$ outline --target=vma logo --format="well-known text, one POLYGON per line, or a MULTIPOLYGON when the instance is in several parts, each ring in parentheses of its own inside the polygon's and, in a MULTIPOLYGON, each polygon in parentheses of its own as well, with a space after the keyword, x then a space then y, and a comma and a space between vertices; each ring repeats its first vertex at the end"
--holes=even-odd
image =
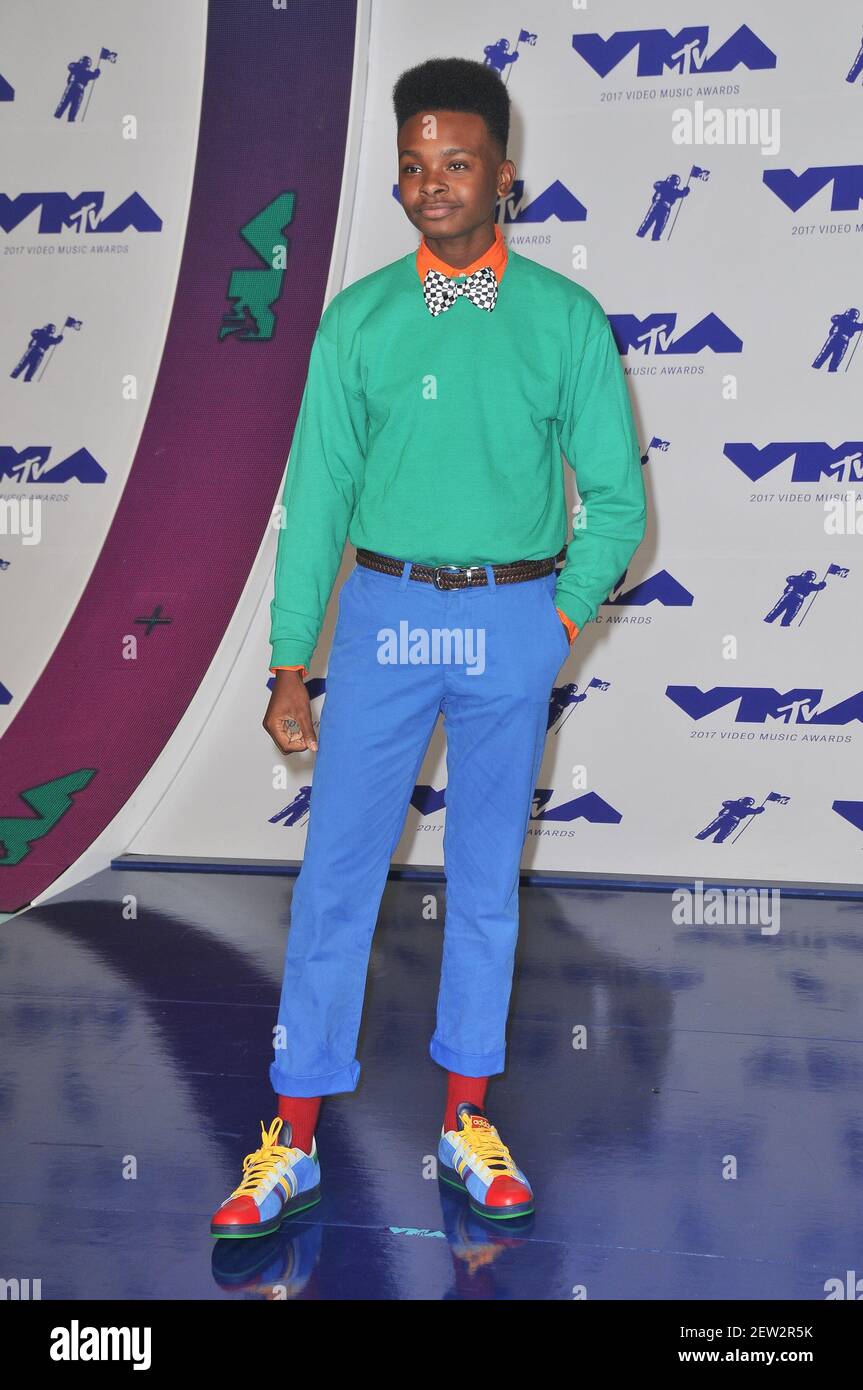
POLYGON ((763 171, 763 182, 791 211, 795 213, 825 188, 831 185, 830 211, 857 212, 863 197, 863 165, 844 165, 840 166, 814 166, 796 175, 792 169, 775 169, 763 171))
POLYGON ((792 459, 791 482, 816 483, 824 479, 846 483, 863 483, 863 441, 846 442, 835 447, 823 442, 808 442, 776 442, 760 447, 748 442, 731 442, 724 444, 723 455, 752 481, 757 481, 792 459))
MULTIPOLYGON (((550 805, 554 794, 553 788, 542 788, 536 787, 533 794, 530 816, 530 821, 554 821, 571 823, 580 820, 590 824, 603 825, 619 824, 622 820, 622 813, 597 793, 589 792, 555 806, 550 805)), ((444 809, 446 804, 446 789, 438 789, 429 784, 417 784, 409 802, 422 817, 434 815, 444 809)))
POLYGON ((0 482, 7 479, 22 484, 52 484, 65 483, 75 480, 82 483, 105 483, 107 476, 106 472, 87 449, 82 447, 66 457, 49 464, 52 448, 44 445, 25 446, 20 452, 11 446, 0 446, 0 482))
POLYGON ((635 50, 637 54, 636 76, 655 77, 670 71, 681 75, 727 73, 741 66, 751 70, 775 69, 777 62, 776 54, 746 25, 742 25, 712 52, 708 52, 710 39, 708 26, 689 26, 672 35, 667 29, 621 31, 604 40, 598 33, 572 35, 572 47, 600 77, 604 78, 635 50))
POLYGON ((824 693, 822 689, 795 688, 783 693, 771 688, 715 687, 707 691, 688 685, 668 685, 666 695, 693 720, 698 721, 720 710, 738 705, 733 723, 765 724, 768 720, 792 724, 803 724, 843 726, 863 718, 863 691, 824 710, 817 709, 824 693))
POLYGON ((536 822, 559 822, 572 823, 580 819, 587 824, 602 825, 617 825, 623 820, 622 813, 606 800, 595 792, 588 792, 552 807, 553 788, 535 788, 529 820, 536 822))
POLYGON ((524 203, 524 180, 514 180, 512 189, 503 206, 503 220, 505 224, 527 224, 544 223, 552 216, 562 223, 583 221, 587 220, 587 208, 560 180, 555 180, 548 188, 528 202, 524 203))
POLYGON ((55 235, 67 230, 77 233, 121 233, 131 230, 141 232, 161 232, 163 221, 138 193, 132 193, 114 211, 103 215, 105 192, 87 191, 75 197, 61 192, 48 193, 42 192, 22 193, 13 198, 0 192, 0 228, 8 233, 17 229, 36 209, 40 210, 38 233, 55 235))
POLYGON ((607 600, 609 605, 646 607, 655 603, 663 607, 689 607, 693 605, 694 595, 670 572, 664 568, 636 583, 627 589, 623 588, 628 571, 617 581, 607 600))
MULTIPOLYGON (((859 801, 836 799, 832 804, 832 810, 849 824, 863 833, 863 802, 859 801)), ((863 1280, 861 1280, 861 1292, 863 1292, 863 1280)))
POLYGON ((715 353, 740 353, 743 347, 742 340, 715 314, 711 313, 687 331, 677 333, 677 313, 652 313, 643 318, 628 314, 608 315, 618 350, 624 356, 631 350, 654 356, 673 355, 694 355, 708 349, 715 353))

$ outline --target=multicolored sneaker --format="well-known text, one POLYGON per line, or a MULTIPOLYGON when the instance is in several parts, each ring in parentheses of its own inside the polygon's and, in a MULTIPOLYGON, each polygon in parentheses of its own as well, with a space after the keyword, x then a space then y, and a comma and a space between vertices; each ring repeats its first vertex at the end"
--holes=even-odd
POLYGON ((462 1102, 456 1108, 459 1129, 441 1132, 438 1151, 438 1171, 442 1180, 467 1191, 471 1210, 483 1216, 498 1219, 506 1219, 524 1216, 534 1210, 533 1192, 526 1177, 516 1164, 497 1131, 480 1108, 469 1102, 462 1102))
POLYGON ((285 1126, 287 1144, 277 1143, 284 1122, 278 1116, 267 1131, 261 1121, 262 1146, 243 1160, 244 1178, 212 1216, 211 1235, 222 1238, 235 1238, 264 1236, 277 1229, 284 1219, 317 1203, 320 1199, 320 1168, 314 1138, 311 1155, 290 1145, 291 1129, 289 1124, 285 1126))

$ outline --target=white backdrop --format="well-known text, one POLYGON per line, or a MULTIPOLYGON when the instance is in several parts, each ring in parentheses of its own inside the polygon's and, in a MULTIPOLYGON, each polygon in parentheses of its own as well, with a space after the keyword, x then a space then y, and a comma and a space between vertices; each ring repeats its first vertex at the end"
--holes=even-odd
MULTIPOLYGON (((425 6, 403 0, 375 0, 368 57, 358 49, 353 119, 362 124, 358 167, 346 170, 344 215, 346 272, 331 282, 330 293, 416 246, 418 238, 393 195, 397 164, 390 90, 400 71, 431 56, 481 57, 505 35, 513 49, 526 17, 536 41, 523 41, 505 79, 514 105, 510 152, 525 186, 521 202, 500 211, 510 246, 586 284, 619 328, 625 314, 642 321, 624 358, 645 455, 649 532, 620 588, 578 638, 556 684, 574 684, 548 737, 524 868, 618 874, 853 883, 860 880, 863 779, 860 736, 863 696, 856 622, 863 560, 859 536, 826 534, 824 499, 860 493, 862 350, 851 357, 855 335, 837 372, 811 366, 835 315, 863 304, 860 134, 863 79, 845 80, 860 46, 863 14, 853 0, 835 0, 829 10, 756 0, 589 3, 586 8, 535 0, 530 5, 438 3, 430 39, 425 6), (760 109, 780 143, 770 153, 751 145, 674 143, 673 111, 706 107, 760 109), (659 241, 635 236, 657 182, 676 172, 684 185, 693 166, 706 170, 659 241), (763 621, 792 576, 812 569, 820 582, 831 564, 843 569, 787 626, 763 621), (573 44, 573 35, 611 35, 642 30, 641 50, 620 41, 620 60, 603 77, 573 44), (749 796, 765 810, 738 822, 727 839, 699 838, 726 802, 749 796), (836 451, 833 471, 806 481, 804 465, 818 442, 836 451), (785 444, 761 478, 737 465, 772 444, 785 444), (685 27, 708 26, 695 58, 702 70, 688 71, 685 27), (791 170, 779 188, 797 190, 796 212, 763 179, 771 170, 791 170), (684 336, 711 315, 718 320, 701 351, 684 336), (661 50, 677 68, 639 74, 661 50), (834 171, 802 182, 794 177, 818 168, 834 171), (712 350, 737 340, 742 351, 712 350), (568 221, 579 203, 587 216, 568 221)), ((127 848, 134 853, 299 860, 304 842, 303 789, 314 779, 311 754, 281 759, 260 726, 267 700, 269 612, 275 536, 263 545, 267 577, 225 683, 174 781, 127 848)), ((412 806, 394 863, 441 864, 444 810, 424 814, 412 806)), ((439 727, 420 775, 421 787, 445 788, 443 737, 439 727)), ((311 673, 324 677, 337 588, 311 673)), ((580 44, 598 67, 610 46, 580 44)), ((349 547, 336 588, 353 565, 349 547)))

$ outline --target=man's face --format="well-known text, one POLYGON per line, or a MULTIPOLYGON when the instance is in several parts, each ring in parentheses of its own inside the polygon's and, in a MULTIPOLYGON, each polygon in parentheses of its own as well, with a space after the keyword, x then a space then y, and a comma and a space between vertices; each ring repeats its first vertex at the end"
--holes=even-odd
POLYGON ((482 117, 472 113, 436 110, 419 113, 405 122, 398 134, 400 200, 408 218, 423 234, 433 238, 446 238, 465 235, 493 217, 497 198, 505 196, 510 191, 516 170, 511 160, 501 161, 482 117))

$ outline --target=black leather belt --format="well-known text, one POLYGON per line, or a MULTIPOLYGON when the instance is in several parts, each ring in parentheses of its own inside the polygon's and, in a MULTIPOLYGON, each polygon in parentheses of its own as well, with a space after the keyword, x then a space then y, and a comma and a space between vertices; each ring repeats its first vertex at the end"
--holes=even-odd
MULTIPOLYGON (((430 566, 422 564, 412 564, 409 579, 432 584, 440 591, 487 585, 488 581, 484 566, 477 565, 470 566, 448 565, 430 566)), ((537 560, 523 560, 491 566, 496 584, 516 583, 545 576, 553 572, 559 562, 566 557, 565 545, 556 556, 537 560)), ((356 553, 357 564, 381 573, 401 576, 405 561, 386 555, 359 548, 356 553)))

